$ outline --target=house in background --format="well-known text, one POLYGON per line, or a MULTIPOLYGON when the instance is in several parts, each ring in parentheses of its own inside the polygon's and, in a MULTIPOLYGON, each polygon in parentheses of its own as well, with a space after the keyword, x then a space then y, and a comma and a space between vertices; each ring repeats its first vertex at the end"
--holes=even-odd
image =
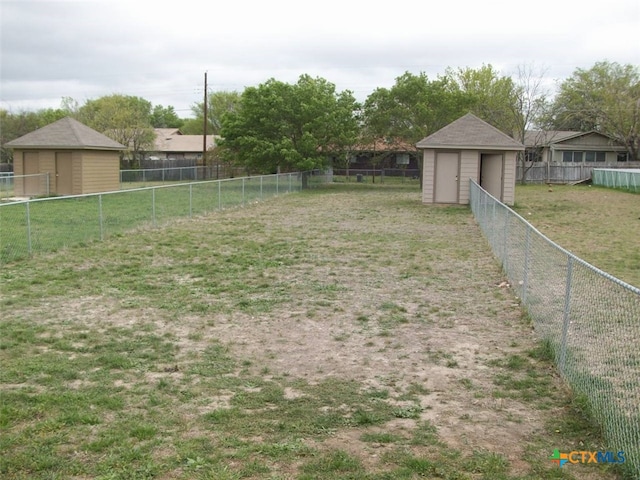
POLYGON ((471 113, 468 113, 417 143, 417 148, 423 152, 423 181, 422 202, 426 204, 436 203, 457 204, 468 204, 470 200, 470 179, 475 181, 497 199, 509 205, 513 205, 515 197, 516 158, 518 153, 524 151, 524 145, 471 113))
POLYGON ((610 165, 628 161, 627 149, 624 145, 609 136, 593 131, 588 132, 560 131, 554 130, 550 131, 527 131, 525 135, 525 162, 544 162, 552 164, 579 165, 610 165))
POLYGON ((16 196, 29 196, 49 194, 68 195, 76 195, 118 190, 120 186, 120 154, 126 147, 70 117, 66 117, 4 144, 13 149, 14 167, 14 187, 16 196))
POLYGON ((627 168, 640 165, 639 161, 629 158, 626 146, 611 137, 595 131, 584 132, 552 130, 548 131, 526 131, 525 136, 525 153, 524 162, 518 162, 517 169, 517 178, 519 182, 546 183, 569 183, 586 181, 590 179, 593 168, 627 168))
POLYGON ((396 170, 399 175, 404 171, 409 171, 417 174, 418 170, 418 151, 415 146, 409 143, 398 139, 384 138, 370 142, 357 144, 352 146, 348 155, 348 163, 346 158, 330 157, 334 172, 339 174, 343 171, 349 170, 354 172, 366 170, 385 170, 387 175, 392 173, 387 170, 396 170))
MULTIPOLYGON (((202 165, 203 141, 203 135, 183 135, 178 128, 155 128, 156 137, 153 146, 147 154, 148 160, 163 161, 171 160, 184 161, 192 165, 202 165)), ((216 144, 214 135, 206 135, 206 150, 213 148, 216 144)))

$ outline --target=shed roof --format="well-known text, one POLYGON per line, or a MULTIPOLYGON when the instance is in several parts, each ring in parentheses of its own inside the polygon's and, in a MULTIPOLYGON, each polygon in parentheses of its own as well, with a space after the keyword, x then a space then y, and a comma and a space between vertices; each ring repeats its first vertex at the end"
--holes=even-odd
POLYGON ((62 149, 69 149, 114 150, 116 151, 125 149, 125 146, 79 122, 71 117, 66 117, 46 126, 6 143, 5 146, 13 148, 36 149, 45 149, 49 148, 62 149))
POLYGON ((503 132, 472 114, 468 113, 439 130, 423 139, 415 145, 419 148, 438 148, 471 149, 514 150, 524 150, 524 145, 507 135, 503 132))

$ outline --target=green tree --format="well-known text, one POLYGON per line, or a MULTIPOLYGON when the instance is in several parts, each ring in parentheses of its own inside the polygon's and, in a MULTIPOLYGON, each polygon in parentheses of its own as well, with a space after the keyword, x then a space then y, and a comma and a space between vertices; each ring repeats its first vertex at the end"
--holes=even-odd
POLYGON ((562 82, 548 114, 547 121, 557 129, 584 131, 594 130, 608 135, 626 145, 631 160, 637 160, 640 147, 640 68, 631 64, 624 65, 614 62, 603 61, 596 63, 591 69, 576 69, 571 77, 562 82))
POLYGON ((184 120, 182 126, 181 124, 180 131, 185 135, 203 135, 204 129, 202 116, 198 118, 189 118, 184 120))
MULTIPOLYGON (((241 93, 234 91, 219 91, 208 95, 207 102, 207 116, 208 120, 207 129, 208 134, 219 135, 222 125, 222 118, 227 113, 237 111, 241 102, 241 93)), ((190 134, 204 134, 204 102, 200 102, 191 107, 194 118, 192 122, 189 122, 190 134)))
POLYGON ((466 68, 455 71, 449 69, 447 75, 458 84, 459 88, 468 97, 470 111, 495 127, 509 135, 514 135, 518 121, 515 114, 517 112, 516 85, 510 77, 502 76, 489 64, 477 69, 466 68))
MULTIPOLYGON (((379 87, 366 99, 362 113, 363 125, 361 140, 364 144, 375 144, 375 140, 384 139, 392 142, 400 140, 413 145, 426 136, 438 130, 468 111, 471 103, 469 98, 450 77, 444 77, 431 81, 424 72, 417 75, 406 72, 396 79, 396 83, 389 89, 379 87)), ((382 161, 386 154, 374 153, 372 159, 373 163, 382 161)), ((422 171, 422 158, 418 156, 418 169, 422 171)))
POLYGON ((378 88, 366 99, 363 111, 363 130, 365 139, 382 138, 389 137, 413 143, 436 131, 468 111, 471 102, 451 79, 446 77, 432 81, 423 73, 416 75, 407 72, 396 79, 396 83, 390 89, 378 88))
POLYGON ((279 170, 309 170, 323 166, 330 154, 341 154, 355 142, 358 127, 356 118, 357 104, 350 91, 337 93, 334 85, 321 78, 314 78, 303 74, 295 85, 271 79, 256 87, 248 87, 242 94, 239 109, 229 111, 222 116, 220 133, 223 138, 221 144, 225 157, 234 159, 251 171, 262 172, 273 172, 279 170))
POLYGON ((126 146, 127 150, 121 154, 121 162, 123 167, 129 166, 135 169, 139 164, 139 160, 152 145, 155 138, 155 134, 151 122, 151 103, 139 97, 116 94, 87 101, 78 111, 79 120, 88 126, 104 134, 126 146))
POLYGON ((184 124, 184 120, 180 119, 176 113, 174 107, 172 106, 163 107, 162 105, 155 105, 151 114, 151 125, 155 128, 180 128, 184 124))

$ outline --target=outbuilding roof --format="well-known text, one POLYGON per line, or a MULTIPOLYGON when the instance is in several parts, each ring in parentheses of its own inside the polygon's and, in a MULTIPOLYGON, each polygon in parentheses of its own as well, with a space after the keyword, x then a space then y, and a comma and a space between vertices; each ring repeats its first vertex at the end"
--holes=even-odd
POLYGON ((6 143, 5 147, 28 149, 45 149, 49 148, 62 149, 71 149, 76 150, 81 149, 104 150, 122 150, 126 148, 125 146, 79 122, 71 117, 66 117, 46 126, 6 143))
POLYGON ((524 145, 504 133, 471 113, 468 113, 439 130, 423 139, 415 145, 419 148, 438 148, 471 149, 514 150, 524 150, 524 145))

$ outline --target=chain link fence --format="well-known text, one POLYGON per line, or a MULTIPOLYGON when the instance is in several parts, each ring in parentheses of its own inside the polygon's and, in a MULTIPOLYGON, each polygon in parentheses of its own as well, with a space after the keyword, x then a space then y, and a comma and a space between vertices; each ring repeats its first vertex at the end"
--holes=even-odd
POLYGON ((602 429, 608 448, 612 451, 625 451, 625 466, 634 478, 640 478, 640 290, 596 268, 549 240, 519 215, 493 197, 472 180, 470 202, 473 213, 514 290, 519 296, 531 319, 540 338, 552 346, 560 373, 576 393, 587 398, 594 419, 602 429))
POLYGON ((227 208, 246 205, 282 194, 295 192, 330 181, 331 174, 320 172, 304 172, 187 183, 85 195, 36 199, 0 204, 0 264, 24 258, 39 252, 54 251, 63 247, 87 244, 94 241, 101 241, 111 236, 124 233, 138 227, 147 226, 157 226, 176 218, 189 217, 227 208))
POLYGON ((0 172, 0 201, 14 197, 45 196, 49 195, 50 173, 22 175, 15 175, 11 172, 0 172))

